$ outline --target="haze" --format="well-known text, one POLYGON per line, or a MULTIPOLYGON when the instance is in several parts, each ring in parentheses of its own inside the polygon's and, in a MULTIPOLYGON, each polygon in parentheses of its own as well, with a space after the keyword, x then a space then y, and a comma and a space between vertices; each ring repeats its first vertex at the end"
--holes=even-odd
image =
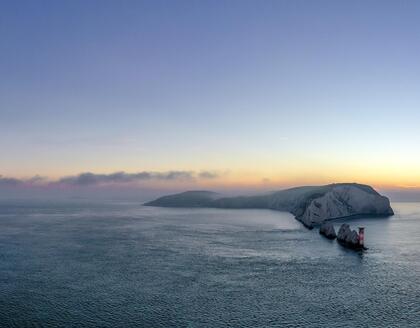
POLYGON ((0 188, 4 194, 33 192, 55 194, 55 190, 82 190, 85 194, 111 189, 113 194, 124 188, 126 194, 143 192, 147 194, 170 190, 201 189, 248 191, 270 190, 295 185, 322 184, 334 182, 356 182, 369 184, 400 199, 419 200, 420 176, 419 134, 420 109, 420 3, 416 1, 154 1, 12 1, 0 3, 0 188))

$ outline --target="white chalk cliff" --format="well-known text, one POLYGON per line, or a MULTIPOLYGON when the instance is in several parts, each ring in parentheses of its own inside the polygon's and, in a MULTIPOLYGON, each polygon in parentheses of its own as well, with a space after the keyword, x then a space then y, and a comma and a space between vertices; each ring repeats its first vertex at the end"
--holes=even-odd
POLYGON ((306 208, 303 214, 297 217, 298 220, 302 221, 305 225, 310 226, 321 223, 326 220, 330 220, 357 215, 392 215, 393 213, 388 198, 382 196, 377 193, 368 192, 367 190, 359 188, 357 185, 337 185, 320 197, 313 199, 306 208))
POLYGON ((241 209, 245 208, 266 209, 270 209, 290 212, 300 221, 309 228, 329 220, 357 215, 378 216, 387 216, 394 215, 388 198, 379 194, 372 187, 365 185, 353 183, 341 183, 322 186, 312 186, 298 187, 255 196, 229 197, 224 197, 215 193, 204 191, 190 191, 173 195, 165 196, 145 204, 148 206, 171 207, 199 207, 222 208, 236 208, 241 209))

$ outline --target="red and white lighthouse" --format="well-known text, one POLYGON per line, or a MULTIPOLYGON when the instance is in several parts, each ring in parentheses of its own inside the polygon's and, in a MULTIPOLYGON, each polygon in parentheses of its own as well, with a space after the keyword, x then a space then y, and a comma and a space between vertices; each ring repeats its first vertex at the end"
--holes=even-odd
POLYGON ((363 247, 364 245, 364 227, 359 227, 359 245, 363 247))

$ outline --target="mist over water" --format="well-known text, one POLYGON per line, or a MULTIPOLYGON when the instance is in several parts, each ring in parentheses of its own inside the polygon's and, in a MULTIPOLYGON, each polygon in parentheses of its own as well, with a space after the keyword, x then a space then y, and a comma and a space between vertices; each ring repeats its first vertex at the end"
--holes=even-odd
POLYGON ((166 327, 170 326, 187 327, 327 327, 417 327, 420 319, 420 203, 393 203, 396 216, 389 218, 347 220, 351 227, 366 226, 366 253, 360 254, 343 248, 336 243, 321 237, 316 230, 308 231, 288 213, 265 210, 175 209, 144 207, 134 202, 80 202, 2 201, 0 206, 0 322, 2 327, 166 327))

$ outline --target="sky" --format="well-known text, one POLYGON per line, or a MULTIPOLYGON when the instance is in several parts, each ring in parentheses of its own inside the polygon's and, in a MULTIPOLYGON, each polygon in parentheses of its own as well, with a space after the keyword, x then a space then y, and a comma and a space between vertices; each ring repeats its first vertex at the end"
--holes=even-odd
POLYGON ((176 190, 186 188, 244 190, 269 190, 296 185, 324 184, 334 182, 357 182, 370 184, 381 190, 391 190, 420 196, 420 64, 420 1, 267 1, 159 1, 14 1, 0 1, 0 188, 66 189, 74 187, 99 186, 148 190, 176 190))

